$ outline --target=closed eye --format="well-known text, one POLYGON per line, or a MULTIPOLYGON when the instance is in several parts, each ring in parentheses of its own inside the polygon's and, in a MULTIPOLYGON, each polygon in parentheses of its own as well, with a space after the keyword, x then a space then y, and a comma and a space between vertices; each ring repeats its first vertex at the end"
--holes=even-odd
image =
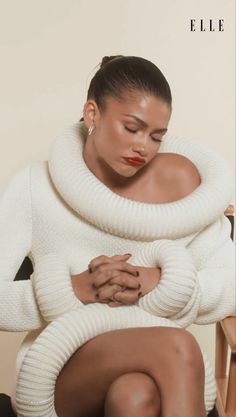
MULTIPOLYGON (((125 126, 125 129, 131 133, 135 134, 137 131, 138 130, 133 130, 125 126)), ((153 140, 157 142, 162 142, 162 140, 161 139, 152 137, 153 140)))
POLYGON ((133 130, 125 126, 125 129, 130 132, 132 133, 136 133, 137 131, 138 130, 133 130))

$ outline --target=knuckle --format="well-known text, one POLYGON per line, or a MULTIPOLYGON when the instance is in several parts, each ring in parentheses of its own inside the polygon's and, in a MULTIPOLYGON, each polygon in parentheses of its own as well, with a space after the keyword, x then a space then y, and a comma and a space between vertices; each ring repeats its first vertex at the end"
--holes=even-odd
POLYGON ((138 287, 138 283, 137 280, 133 279, 135 278, 130 277, 129 280, 130 286, 135 289, 136 288, 138 287))
POLYGON ((105 255, 100 255, 94 258, 93 259, 90 263, 90 264, 98 262, 102 260, 104 256, 105 255))
POLYGON ((115 284, 114 286, 116 291, 120 290, 121 288, 122 287, 118 284, 115 284))
POLYGON ((118 294, 117 296, 117 293, 114 293, 111 298, 112 298, 112 301, 116 302, 120 302, 120 298, 118 294))
POLYGON ((99 263, 102 262, 108 262, 106 261, 110 258, 106 257, 108 256, 102 255, 98 258, 100 259, 97 259, 99 263))
POLYGON ((107 273, 107 269, 106 265, 102 264, 103 265, 98 265, 97 269, 99 273, 106 274, 107 273))
POLYGON ((127 280, 126 279, 124 276, 121 276, 120 281, 121 285, 125 285, 127 280))
POLYGON ((139 283, 137 280, 132 279, 132 285, 134 289, 138 289, 140 284, 139 283))
POLYGON ((137 292, 134 292, 133 289, 131 293, 130 291, 127 295, 128 300, 131 302, 132 302, 136 301, 138 297, 137 292))
POLYGON ((103 292, 99 294, 99 298, 102 300, 106 300, 107 298, 107 294, 104 292, 103 292))
POLYGON ((99 285, 99 281, 97 277, 96 280, 95 278, 92 284, 92 286, 95 290, 99 285))

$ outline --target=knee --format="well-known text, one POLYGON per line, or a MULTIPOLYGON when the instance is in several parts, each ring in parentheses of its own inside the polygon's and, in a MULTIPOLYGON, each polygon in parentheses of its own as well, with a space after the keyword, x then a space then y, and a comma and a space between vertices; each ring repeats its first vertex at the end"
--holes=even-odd
POLYGON ((175 331, 172 340, 172 346, 174 350, 174 355, 177 365, 184 366, 184 369, 190 371, 195 374, 195 377, 199 376, 201 379, 204 375, 204 364, 202 354, 199 346, 196 340, 192 334, 187 331, 183 329, 175 329, 175 331))
POLYGON ((105 407, 105 415, 120 417, 118 416, 136 417, 140 416, 151 417, 158 417, 160 410, 160 399, 158 389, 151 377, 143 373, 134 373, 125 374, 117 378, 110 386, 106 396, 105 407))

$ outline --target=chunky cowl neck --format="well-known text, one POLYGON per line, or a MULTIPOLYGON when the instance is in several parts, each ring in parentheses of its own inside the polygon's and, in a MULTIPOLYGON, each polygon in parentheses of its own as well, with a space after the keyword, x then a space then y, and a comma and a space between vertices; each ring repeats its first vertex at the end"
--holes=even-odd
POLYGON ((192 193, 177 201, 165 203, 148 203, 140 202, 118 195, 101 182, 88 168, 83 158, 83 149, 87 134, 87 129, 82 121, 66 129, 61 136, 54 141, 48 158, 49 174, 59 194, 71 208, 87 221, 107 233, 129 239, 141 241, 151 241, 159 239, 177 239, 197 232, 216 220, 222 215, 230 200, 232 192, 232 177, 227 163, 220 155, 204 146, 187 139, 176 136, 166 135, 157 152, 181 154, 191 160, 198 169, 201 179, 201 183, 192 193))

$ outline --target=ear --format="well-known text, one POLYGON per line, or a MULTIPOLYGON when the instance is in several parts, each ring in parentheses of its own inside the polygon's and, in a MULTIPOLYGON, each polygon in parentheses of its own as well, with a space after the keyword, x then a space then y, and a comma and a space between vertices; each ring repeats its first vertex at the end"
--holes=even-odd
POLYGON ((98 118, 100 114, 99 110, 95 101, 91 99, 89 99, 85 104, 83 110, 83 116, 84 122, 87 128, 88 128, 91 126, 95 125, 95 122, 98 118))

